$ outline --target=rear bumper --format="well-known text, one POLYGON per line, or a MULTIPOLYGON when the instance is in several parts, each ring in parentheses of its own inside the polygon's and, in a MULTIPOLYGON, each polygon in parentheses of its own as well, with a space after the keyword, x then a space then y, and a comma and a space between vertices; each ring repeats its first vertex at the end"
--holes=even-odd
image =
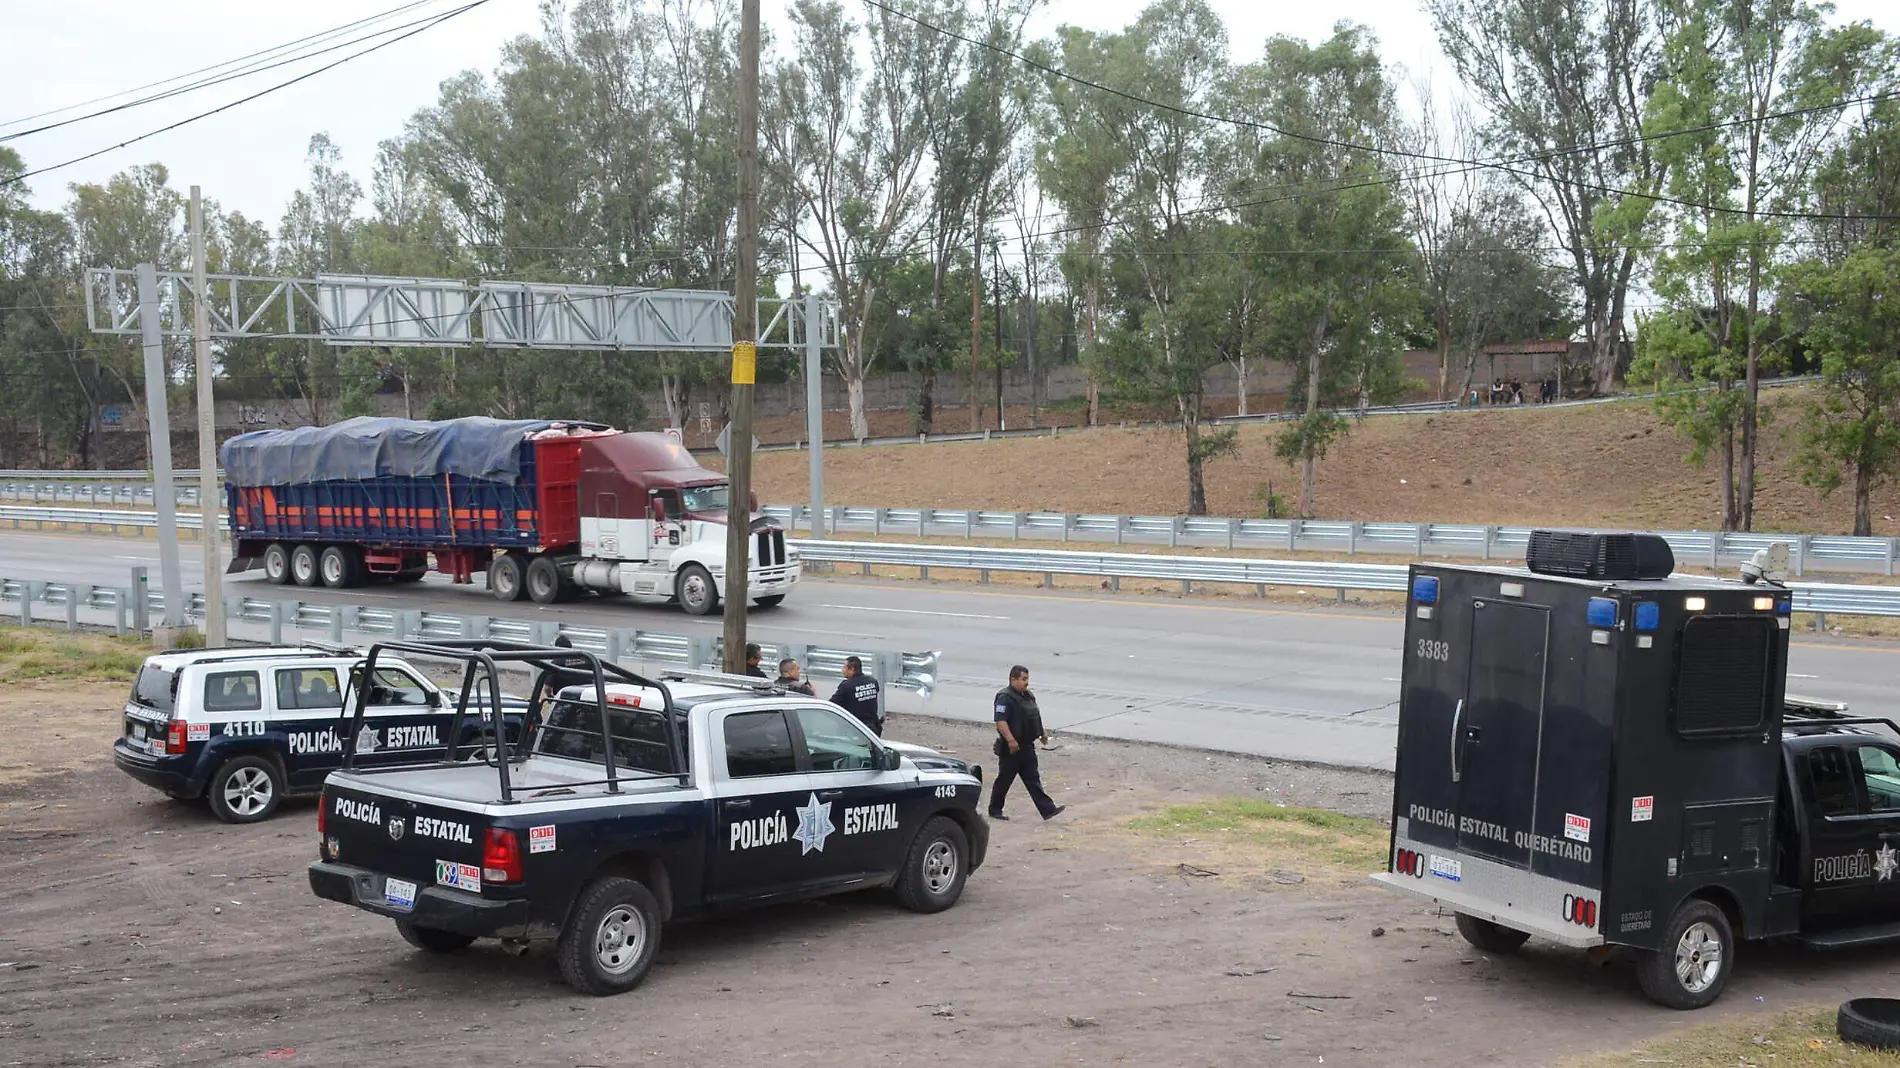
POLYGON ((1589 948, 1606 944, 1606 940, 1596 929, 1564 921, 1566 897, 1600 903, 1600 892, 1512 868, 1490 860, 1406 839, 1402 820, 1396 847, 1418 851, 1427 858, 1456 860, 1458 882, 1428 874, 1416 877, 1393 871, 1375 873, 1369 877, 1375 884, 1442 907, 1572 947, 1589 948))
POLYGON ((320 860, 308 868, 310 886, 317 896, 424 927, 479 937, 525 937, 528 933, 530 903, 525 899, 492 900, 474 894, 438 886, 419 886, 414 907, 406 911, 389 905, 382 894, 384 876, 364 868, 320 860))
POLYGON ((172 796, 189 799, 201 796, 205 783, 192 779, 187 771, 165 765, 189 763, 185 759, 167 760, 156 758, 133 749, 122 739, 114 743, 114 762, 121 770, 143 784, 172 796))

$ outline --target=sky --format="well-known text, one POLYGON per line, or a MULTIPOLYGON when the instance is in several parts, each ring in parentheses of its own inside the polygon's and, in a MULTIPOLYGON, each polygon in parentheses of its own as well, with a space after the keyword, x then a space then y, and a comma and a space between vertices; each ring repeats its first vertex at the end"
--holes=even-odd
MULTIPOLYGON (((290 196, 306 180, 305 150, 311 134, 326 131, 341 148, 345 165, 366 185, 377 143, 398 134, 412 113, 435 102, 439 83, 467 68, 492 73, 505 41, 540 27, 539 0, 491 0, 405 40, 201 121, 29 180, 33 204, 50 210, 65 205, 71 183, 101 182, 125 167, 155 161, 167 164, 175 187, 203 186, 205 196, 275 227, 290 196)), ((0 36, 0 137, 107 106, 118 100, 28 122, 18 120, 146 85, 389 11, 405 0, 330 0, 321 4, 260 3, 256 0, 59 0, 53 3, 1 0, 5 30, 0 36)), ((1230 55, 1237 61, 1251 60, 1276 33, 1322 40, 1340 19, 1372 27, 1387 62, 1443 87, 1456 83, 1417 0, 1336 0, 1308 5, 1241 0, 1210 0, 1228 25, 1230 55)), ((22 154, 30 168, 73 159, 224 104, 364 47, 360 45, 310 61, 4 143, 22 154)), ((1032 35, 1043 35, 1066 23, 1099 30, 1117 30, 1135 19, 1146 0, 1050 0, 1030 25, 1032 35)), ((1837 0, 1838 19, 1865 19, 1900 32, 1900 4, 1890 0, 1837 0)), ((467 0, 418 0, 414 8, 373 27, 379 30, 454 10, 467 0)), ((782 25, 787 0, 762 0, 767 26, 782 25)))

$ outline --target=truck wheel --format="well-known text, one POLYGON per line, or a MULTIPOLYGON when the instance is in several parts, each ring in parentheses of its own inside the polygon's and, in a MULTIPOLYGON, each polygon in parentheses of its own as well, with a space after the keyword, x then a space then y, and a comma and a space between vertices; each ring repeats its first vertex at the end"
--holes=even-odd
POLYGON ((1529 934, 1496 923, 1459 912, 1456 916, 1456 926, 1461 936, 1474 947, 1484 951, 1500 955, 1515 952, 1528 940, 1529 934))
POLYGON ((475 937, 434 928, 417 926, 406 920, 397 919, 395 923, 403 939, 414 947, 431 953, 442 954, 454 953, 466 948, 475 941, 475 937))
POLYGON ((776 607, 783 603, 786 595, 782 594, 777 594, 756 598, 755 603, 758 607, 765 608, 771 608, 776 607))
POLYGON ((557 943, 557 956, 562 975, 576 991, 595 996, 617 995, 638 985, 650 969, 660 944, 662 921, 658 903, 646 886, 625 877, 609 876, 597 880, 584 889, 557 943))
POLYGON ((552 558, 541 556, 533 559, 526 571, 526 587, 529 598, 536 604, 551 604, 561 599, 563 585, 558 567, 552 558))
POLYGON ((313 546, 306 544, 300 544, 293 549, 290 556, 290 575, 297 586, 308 587, 317 585, 319 581, 319 562, 317 552, 313 546))
POLYGON ((271 543, 265 550, 263 557, 263 567, 267 581, 272 584, 281 585, 287 584, 291 580, 290 571, 290 551, 281 543, 271 543))
POLYGON ((319 571, 323 585, 330 588, 352 588, 361 584, 361 558, 351 547, 329 546, 323 550, 319 559, 319 571))
POLYGON ((506 553, 496 557, 491 563, 488 576, 489 589, 497 599, 507 602, 519 601, 525 594, 523 569, 520 555, 506 553))
POLYGON ((1645 995, 1660 1004, 1680 1010, 1702 1008, 1718 998, 1732 969, 1734 938, 1728 918, 1719 907, 1705 900, 1691 899, 1676 911, 1665 930, 1660 950, 1644 956, 1638 966, 1639 983, 1645 995))
POLYGON ((719 598, 716 585, 709 572, 700 564, 687 564, 680 572, 676 580, 676 597, 688 615, 701 616, 709 615, 718 609, 719 598))
POLYGON ((206 790, 213 815, 223 822, 240 824, 259 822, 269 817, 279 805, 283 795, 283 784, 276 765, 259 756, 240 756, 226 762, 213 774, 206 790))
POLYGON ((898 879, 896 889, 901 903, 911 910, 924 913, 938 912, 953 906, 959 898, 967 876, 968 839, 962 828, 952 819, 940 816, 928 821, 913 843, 898 879))

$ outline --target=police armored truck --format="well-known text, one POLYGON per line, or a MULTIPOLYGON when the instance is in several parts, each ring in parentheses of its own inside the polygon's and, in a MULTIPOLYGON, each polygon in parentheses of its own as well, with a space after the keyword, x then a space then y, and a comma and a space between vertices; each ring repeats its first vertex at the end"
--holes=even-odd
MULTIPOLYGON (((385 657, 375 668, 372 685, 361 691, 363 656, 355 650, 314 647, 222 649, 162 653, 147 659, 136 676, 124 710, 121 736, 114 743, 115 764, 135 779, 180 800, 207 799, 214 815, 227 822, 246 823, 268 819, 286 795, 315 794, 328 773, 340 766, 345 746, 339 730, 347 706, 360 689, 368 712, 358 742, 359 762, 368 765, 412 761, 419 750, 440 750, 452 736, 474 747, 489 729, 483 717, 456 719, 453 700, 407 663, 385 657)), ((519 699, 500 699, 509 731, 519 728, 519 699)))
POLYGON ((1389 871, 1372 876, 1377 883, 1452 908, 1463 937, 1482 950, 1508 953, 1533 935, 1574 947, 1634 950, 1643 992, 1664 1005, 1688 1010, 1714 1002, 1728 979, 1738 939, 1788 937, 1818 950, 1900 941, 1900 879, 1894 878, 1900 831, 1900 733, 1889 720, 1845 717, 1844 708, 1784 694, 1792 595, 1772 580, 1786 559, 1786 545, 1759 552, 1738 581, 1672 576, 1673 554, 1656 535, 1535 532, 1525 568, 1420 564, 1411 568, 1389 871))
POLYGON ((910 909, 932 913, 952 906, 988 849, 988 825, 976 810, 981 770, 929 749, 881 740, 833 705, 750 677, 676 675, 650 680, 586 653, 489 641, 378 645, 369 652, 372 665, 389 653, 460 660, 477 686, 493 687, 497 664, 537 671, 519 743, 472 762, 456 751, 400 766, 366 767, 352 755, 326 783, 319 809, 320 859, 308 868, 315 894, 391 918, 405 940, 426 952, 452 953, 483 937, 554 940, 560 969, 572 987, 599 996, 637 986, 655 959, 664 923, 756 905, 886 886, 910 909))

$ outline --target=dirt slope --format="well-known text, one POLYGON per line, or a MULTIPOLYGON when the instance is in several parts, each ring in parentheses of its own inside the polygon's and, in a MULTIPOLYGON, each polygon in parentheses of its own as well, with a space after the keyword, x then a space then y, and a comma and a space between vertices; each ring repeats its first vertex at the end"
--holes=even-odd
MULTIPOLYGON (((1699 470, 1686 464, 1687 447, 1640 402, 1564 408, 1526 408, 1364 420, 1321 464, 1317 513, 1321 518, 1709 529, 1720 524, 1716 469, 1699 470)), ((832 503, 1175 515, 1185 509, 1185 458, 1179 430, 1102 428, 1049 438, 835 450, 826 455, 826 495, 832 503)), ((1793 447, 1777 429, 1794 423, 1795 391, 1770 396, 1776 415, 1764 441, 1756 529, 1841 534, 1851 529, 1852 500, 1846 491, 1827 499, 1800 483, 1791 462, 1793 447)), ((1298 472, 1272 455, 1272 426, 1247 426, 1239 455, 1213 462, 1208 469, 1208 504, 1214 515, 1261 515, 1257 494, 1268 484, 1297 506, 1298 472)), ((800 502, 807 494, 805 453, 763 453, 756 459, 761 501, 800 502)), ((1890 487, 1875 496, 1875 534, 1900 534, 1900 491, 1890 487)))

